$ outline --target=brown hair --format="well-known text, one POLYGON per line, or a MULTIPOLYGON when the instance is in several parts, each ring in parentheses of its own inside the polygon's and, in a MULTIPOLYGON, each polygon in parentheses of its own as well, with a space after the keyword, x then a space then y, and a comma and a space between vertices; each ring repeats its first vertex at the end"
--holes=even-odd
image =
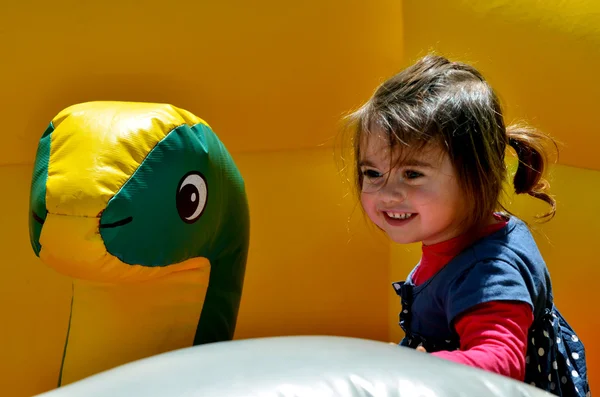
POLYGON ((496 94, 481 74, 474 67, 435 55, 427 55, 411 66, 381 84, 370 99, 361 107, 347 117, 353 136, 355 190, 360 194, 363 178, 359 165, 362 143, 376 128, 386 134, 391 150, 402 145, 403 149, 416 150, 435 142, 445 149, 457 173, 463 191, 473 205, 472 218, 464 220, 468 226, 477 228, 483 225, 492 213, 500 208, 507 212, 500 202, 502 187, 506 177, 505 152, 508 144, 515 149, 519 162, 513 182, 516 194, 526 193, 551 205, 550 211, 540 217, 550 219, 555 215, 556 201, 548 194, 549 184, 543 177, 548 161, 543 141, 547 140, 557 145, 552 139, 530 127, 518 125, 506 127, 500 103, 496 94))

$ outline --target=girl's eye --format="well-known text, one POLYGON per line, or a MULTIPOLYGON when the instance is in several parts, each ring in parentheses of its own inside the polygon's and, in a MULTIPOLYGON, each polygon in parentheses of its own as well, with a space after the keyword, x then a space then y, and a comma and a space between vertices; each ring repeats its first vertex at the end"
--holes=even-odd
POLYGON ((382 174, 377 171, 371 169, 367 169, 362 171, 363 176, 364 176, 370 179, 374 179, 378 178, 382 176, 382 174))
POLYGON ((424 175, 416 171, 407 170, 406 172, 405 170, 405 175, 407 179, 415 179, 423 176, 424 175))

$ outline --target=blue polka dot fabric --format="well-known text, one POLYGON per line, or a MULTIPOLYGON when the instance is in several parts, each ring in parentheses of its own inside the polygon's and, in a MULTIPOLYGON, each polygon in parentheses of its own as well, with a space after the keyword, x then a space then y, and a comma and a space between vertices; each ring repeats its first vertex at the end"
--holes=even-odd
POLYGON ((587 375, 587 370, 584 345, 570 326, 556 308, 546 311, 544 315, 535 322, 530 330, 526 360, 526 372, 525 381, 554 395, 565 397, 591 397, 587 375))

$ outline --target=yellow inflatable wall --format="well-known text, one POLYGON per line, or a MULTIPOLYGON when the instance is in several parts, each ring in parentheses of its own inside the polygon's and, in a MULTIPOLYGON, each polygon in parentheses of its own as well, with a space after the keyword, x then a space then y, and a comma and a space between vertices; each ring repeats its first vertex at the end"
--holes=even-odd
MULTIPOLYGON (((0 16, 0 24, 8 34, 0 36, 1 115, 5 125, 0 148, 0 180, 1 258, 0 303, 2 309, 0 383, 10 396, 29 396, 55 387, 69 314, 71 282, 40 263, 30 250, 27 226, 29 188, 32 164, 39 136, 55 113, 71 104, 94 100, 127 100, 171 103, 203 116, 234 156, 246 182, 252 221, 249 258, 236 338, 297 334, 335 334, 396 341, 400 336, 397 324, 398 302, 389 282, 402 278, 418 256, 418 247, 394 247, 364 225, 337 172, 331 147, 340 116, 368 97, 379 82, 430 49, 476 63, 500 91, 512 118, 525 117, 565 142, 560 165, 554 168, 554 189, 560 203, 557 219, 539 229, 547 236, 538 238, 549 263, 560 308, 587 344, 591 385, 599 383, 600 344, 596 339, 598 298, 592 284, 598 279, 600 261, 593 250, 600 218, 594 205, 600 197, 600 157, 594 154, 600 136, 594 120, 598 84, 593 75, 600 67, 598 6, 591 1, 560 2, 562 8, 531 1, 382 0, 374 2, 332 0, 288 3, 270 0, 230 3, 149 0, 143 6, 112 0, 93 3, 61 0, 12 3, 0 16)), ((516 201, 517 213, 530 214, 535 209, 529 200, 516 201)))
POLYGON ((390 247, 386 242, 371 234, 354 218, 348 222, 353 209, 351 201, 345 198, 330 146, 342 113, 368 95, 380 77, 389 74, 401 60, 401 10, 396 1, 387 0, 365 6, 363 2, 334 1, 289 3, 271 0, 255 2, 230 2, 148 1, 143 4, 117 1, 87 2, 59 1, 12 2, 0 15, 0 24, 9 35, 0 36, 1 117, 5 127, 0 153, 0 216, 2 220, 0 298, 2 313, 0 368, 0 384, 6 396, 28 396, 56 387, 69 313, 71 282, 37 261, 29 245, 27 225, 31 170, 39 138, 54 114, 70 105, 93 100, 118 100, 171 103, 203 116, 231 152, 245 180, 251 208, 250 250, 236 338, 259 336, 311 333, 359 336, 387 341, 387 270, 390 247))

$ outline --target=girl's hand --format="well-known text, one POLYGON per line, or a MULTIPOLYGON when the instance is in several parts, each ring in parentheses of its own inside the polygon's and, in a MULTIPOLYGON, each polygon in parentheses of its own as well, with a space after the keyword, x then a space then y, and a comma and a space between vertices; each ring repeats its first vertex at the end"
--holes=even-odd
POLYGON ((417 351, 423 352, 427 353, 426 349, 422 346, 421 345, 417 347, 416 350, 417 351))

